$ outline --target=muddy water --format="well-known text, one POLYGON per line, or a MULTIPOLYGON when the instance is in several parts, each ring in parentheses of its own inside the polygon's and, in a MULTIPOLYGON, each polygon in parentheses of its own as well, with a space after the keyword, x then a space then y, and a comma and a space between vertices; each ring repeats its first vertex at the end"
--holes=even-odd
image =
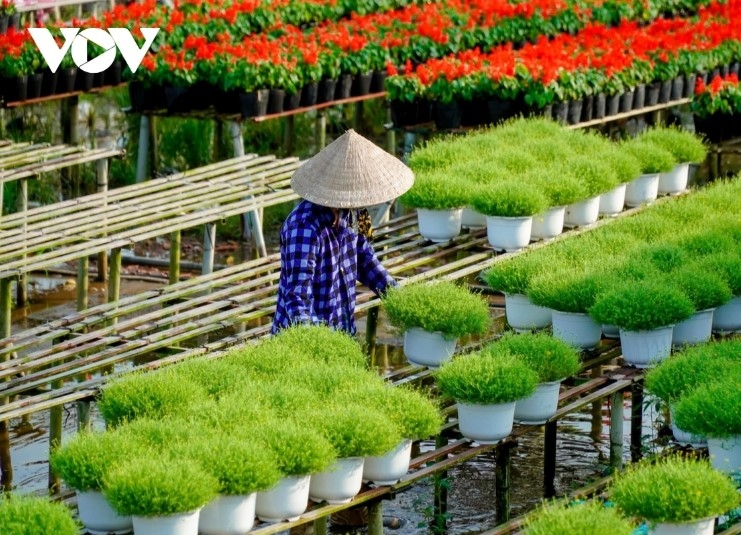
MULTIPOLYGON (((606 399, 564 418, 559 424, 555 490, 558 495, 570 492, 604 475, 609 461, 609 413, 606 399)), ((448 471, 447 478, 449 486, 448 532, 452 534, 476 533, 493 527, 498 521, 495 514, 494 454, 489 452, 448 471)), ((20 420, 11 421, 11 454, 14 469, 13 486, 20 493, 45 492, 48 480, 48 410, 30 416, 32 432, 20 433, 20 420)), ((511 490, 512 517, 522 514, 537 505, 543 497, 543 429, 535 433, 522 437, 513 452, 511 490)), ((433 509, 433 486, 431 480, 426 480, 384 503, 384 514, 402 518, 405 522, 402 528, 393 532, 403 535, 427 532, 433 509)), ((13 322, 13 332, 74 312, 75 289, 72 277, 56 284, 57 290, 36 298, 25 310, 17 312, 13 322)), ((400 336, 389 328, 381 314, 378 333, 377 361, 379 372, 384 373, 406 365, 400 336)), ((75 433, 76 419, 75 404, 68 404, 64 411, 64 440, 75 433)), ((153 283, 125 280, 122 284, 122 295, 128 295, 158 286, 153 283)), ((629 461, 630 422, 630 399, 626 397, 624 429, 625 443, 624 452, 625 462, 629 461)), ((104 299, 105 289, 102 284, 91 283, 91 307, 104 299)), ((656 436, 652 423, 656 416, 647 409, 644 419, 644 435, 656 436)), ((96 429, 103 429, 103 423, 93 404, 91 419, 96 429)), ((434 449, 434 443, 426 440, 420 447, 422 451, 434 449)), ((364 338, 364 322, 362 318, 358 323, 360 338, 364 338)), ((347 530, 338 526, 332 529, 338 534, 347 530)))

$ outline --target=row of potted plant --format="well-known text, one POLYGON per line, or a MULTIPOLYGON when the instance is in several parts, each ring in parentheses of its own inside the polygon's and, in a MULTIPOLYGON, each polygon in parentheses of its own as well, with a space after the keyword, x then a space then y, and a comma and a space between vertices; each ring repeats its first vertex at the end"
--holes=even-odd
POLYGON ((435 403, 420 391, 409 388, 394 388, 366 368, 366 359, 359 345, 350 336, 322 327, 294 327, 258 344, 236 349, 218 359, 195 359, 147 374, 134 374, 109 383, 97 403, 109 429, 103 433, 81 433, 51 456, 52 467, 77 494, 80 518, 91 533, 124 533, 133 529, 137 535, 243 534, 252 529, 256 517, 269 523, 296 519, 305 511, 310 497, 314 502, 347 503, 359 492, 363 479, 378 484, 395 484, 409 469, 412 441, 438 433, 442 419, 435 403), (173 531, 178 523, 189 526, 182 531, 173 531))
POLYGON ((717 67, 730 65, 737 73, 740 56, 734 12, 738 10, 738 2, 699 8, 699 19, 659 19, 643 27, 635 21, 626 21, 611 29, 599 22, 588 25, 574 35, 561 34, 551 39, 543 37, 518 49, 506 44, 486 52, 468 50, 444 57, 431 59, 387 80, 388 95, 397 108, 396 121, 402 127, 406 121, 422 122, 430 116, 420 117, 418 108, 433 105, 434 117, 439 128, 456 128, 463 120, 466 125, 473 124, 464 119, 460 103, 479 109, 471 117, 475 120, 495 122, 508 114, 517 113, 522 102, 530 109, 545 109, 564 122, 568 119, 573 123, 691 96, 697 73, 705 74, 717 67), (487 108, 495 114, 488 117, 487 108), (628 47, 632 54, 623 53, 628 47))
POLYGON ((697 535, 713 535, 715 518, 737 507, 741 500, 735 484, 729 477, 715 470, 705 461, 674 454, 652 461, 642 462, 617 475, 607 491, 613 503, 609 504, 597 500, 567 504, 550 503, 544 505, 526 519, 525 534, 530 535, 569 535, 576 533, 587 535, 599 535, 605 533, 620 535, 629 535, 636 532, 636 520, 646 525, 650 533, 657 535, 689 533, 697 535))
POLYGON ((494 265, 481 275, 491 287, 505 294, 508 323, 519 329, 544 328, 552 323, 554 335, 582 348, 595 348, 603 335, 620 338, 624 357, 629 364, 644 367, 667 358, 673 345, 700 343, 708 339, 711 332, 731 332, 741 330, 740 298, 741 246, 738 205, 741 186, 736 182, 715 184, 695 194, 616 222, 585 235, 494 265), (645 335, 653 337, 651 342, 639 342, 645 335))
POLYGON ((657 127, 633 139, 617 144, 601 136, 579 130, 571 130, 547 119, 515 119, 491 129, 478 131, 462 137, 434 140, 412 151, 408 162, 416 174, 415 185, 399 199, 406 206, 417 209, 420 233, 426 238, 435 241, 446 241, 458 236, 462 227, 477 228, 486 227, 489 242, 495 250, 515 251, 535 240, 551 239, 561 234, 564 228, 581 227, 594 223, 600 215, 615 216, 627 206, 632 207, 653 202, 659 194, 679 194, 687 189, 690 164, 702 162, 708 152, 701 139, 685 129, 657 127))

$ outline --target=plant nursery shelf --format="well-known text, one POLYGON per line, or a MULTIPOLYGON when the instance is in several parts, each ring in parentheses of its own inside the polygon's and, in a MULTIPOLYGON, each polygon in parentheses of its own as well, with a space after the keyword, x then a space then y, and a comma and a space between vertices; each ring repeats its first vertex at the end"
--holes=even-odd
POLYGON ((5 102, 4 100, 0 99, 0 108, 13 108, 22 107, 28 105, 40 104, 76 97, 85 94, 94 94, 103 92, 112 89, 122 87, 128 84, 125 82, 115 86, 109 85, 92 88, 88 91, 75 91, 66 93, 62 93, 20 101, 5 102))
POLYGON ((595 119, 590 121, 577 123, 572 125, 568 125, 568 128, 576 129, 577 128, 585 128, 622 120, 641 115, 667 109, 689 103, 692 100, 689 98, 684 98, 676 100, 650 106, 646 106, 639 109, 608 116, 599 119, 595 119))

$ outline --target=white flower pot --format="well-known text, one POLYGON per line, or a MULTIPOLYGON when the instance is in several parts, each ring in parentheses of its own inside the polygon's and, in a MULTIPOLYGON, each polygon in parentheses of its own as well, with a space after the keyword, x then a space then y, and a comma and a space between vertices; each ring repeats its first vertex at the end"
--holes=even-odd
POLYGON ((330 504, 342 504, 350 502, 358 493, 362 485, 364 457, 352 457, 337 460, 331 467, 322 472, 312 475, 309 494, 312 501, 319 502, 326 501, 330 504))
POLYGON ((625 204, 630 207, 635 207, 655 201, 658 195, 659 174, 645 174, 640 176, 627 184, 625 199, 625 204))
POLYGON ((712 467, 718 470, 729 474, 741 472, 741 435, 736 435, 726 438, 720 438, 708 437, 708 450, 712 467))
POLYGON ((599 214, 615 217, 621 212, 622 212, 625 204, 625 199, 627 183, 623 183, 606 193, 604 193, 600 196, 599 209, 599 214))
POLYGON ((507 322, 512 328, 518 332, 523 332, 545 328, 552 324, 552 311, 548 308, 534 305, 526 295, 516 294, 505 294, 505 311, 507 322))
POLYGON ((462 213, 462 227, 474 230, 486 228, 486 216, 477 212, 473 209, 469 207, 464 207, 462 213))
POLYGON ((440 332, 429 332, 419 328, 412 328, 404 332, 404 353, 410 363, 429 367, 434 369, 438 368, 441 364, 451 359, 455 351, 457 343, 456 339, 450 340, 446 340, 440 332))
POLYGON ((603 324, 602 329, 603 337, 611 339, 620 339, 620 334, 619 329, 616 325, 603 324))
POLYGON ((531 240, 549 240, 563 233, 566 207, 565 206, 552 208, 543 213, 533 216, 531 235, 531 240))
POLYGON ((448 210, 431 210, 418 208, 417 211, 419 232, 424 238, 434 242, 446 242, 460 234, 462 225, 462 209, 448 210))
POLYGON ((688 319, 678 323, 674 326, 672 342, 673 346, 692 345, 699 344, 709 341, 712 333, 712 329, 714 309, 709 309, 696 312, 688 319))
POLYGON ((676 165, 673 170, 666 173, 661 173, 659 178, 658 193, 662 195, 677 195, 685 191, 688 185, 689 171, 689 163, 682 163, 676 165))
POLYGON ((670 406, 671 429, 676 442, 680 444, 687 444, 695 448, 707 447, 707 437, 702 435, 695 435, 681 429, 676 426, 673 406, 670 406))
POLYGON ((457 402, 459 428, 462 435, 466 438, 481 444, 494 444, 509 435, 512 431, 515 406, 516 402, 485 405, 473 405, 457 402))
POLYGON ((727 303, 717 308, 713 315, 713 319, 712 330, 717 333, 724 334, 741 331, 741 297, 734 297, 727 303))
POLYGON ((412 440, 404 439, 397 447, 384 455, 378 456, 366 457, 363 467, 363 480, 372 482, 378 485, 392 485, 396 483, 408 472, 411 459, 412 440))
POLYGON ((487 235, 489 244, 496 250, 504 250, 507 252, 513 252, 521 249, 530 243, 532 224, 533 219, 531 216, 527 217, 509 217, 487 216, 487 235))
POLYGON ((302 476, 288 476, 280 480, 277 485, 266 491, 258 492, 256 500, 256 515, 262 521, 271 523, 297 520, 306 510, 309 498, 310 475, 302 476))
POLYGON ((588 314, 580 313, 571 313, 552 310, 553 322, 553 336, 575 347, 583 349, 590 349, 595 347, 599 344, 602 334, 602 328, 588 314))
POLYGON ((514 421, 527 425, 543 424, 555 414, 557 410, 560 387, 561 381, 539 383, 535 392, 527 398, 516 401, 514 416, 514 421))
POLYGON ((78 512, 80 520, 91 535, 107 535, 109 534, 120 535, 131 533, 133 529, 133 521, 131 516, 121 516, 114 510, 101 491, 76 491, 77 496, 78 512))
POLYGON ((599 216, 600 196, 598 196, 570 205, 566 209, 564 226, 568 228, 586 226, 596 222, 599 216))
POLYGON ((715 517, 704 519, 691 522, 681 523, 659 523, 649 530, 650 535, 713 535, 714 529, 715 517))
POLYGON ((132 516, 134 535, 198 535, 200 509, 189 512, 176 514, 164 517, 148 517, 132 516))
POLYGON ((673 329, 673 325, 647 331, 628 331, 624 329, 620 328, 620 338, 623 358, 627 364, 640 368, 644 368, 657 363, 669 357, 671 352, 671 348, 673 329))
POLYGON ((256 492, 248 495, 226 496, 220 496, 213 500, 202 509, 199 520, 199 530, 202 535, 243 535, 253 528, 255 516, 256 492))

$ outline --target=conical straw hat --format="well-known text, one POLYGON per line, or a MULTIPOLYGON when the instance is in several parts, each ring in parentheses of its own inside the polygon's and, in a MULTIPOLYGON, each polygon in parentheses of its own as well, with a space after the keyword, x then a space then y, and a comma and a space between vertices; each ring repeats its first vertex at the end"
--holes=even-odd
POLYGON ((398 159, 380 148, 351 129, 303 164, 292 176, 291 185, 294 191, 303 198, 319 205, 335 208, 354 208, 365 207, 389 201, 401 195, 411 187, 414 181, 413 172, 398 159))

